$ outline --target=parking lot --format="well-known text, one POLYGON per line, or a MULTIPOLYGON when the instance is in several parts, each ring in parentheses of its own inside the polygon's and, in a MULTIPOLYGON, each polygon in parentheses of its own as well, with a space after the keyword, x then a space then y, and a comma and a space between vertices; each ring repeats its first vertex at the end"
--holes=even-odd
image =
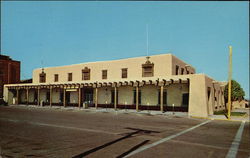
POLYGON ((0 106, 0 155, 3 157, 57 157, 64 158, 73 157, 77 158, 84 157, 146 157, 150 158, 155 157, 212 157, 225 157, 228 155, 244 158, 249 158, 250 154, 250 131, 249 122, 244 123, 233 121, 220 121, 190 118, 186 116, 164 115, 153 115, 129 113, 100 112, 81 110, 53 108, 38 108, 26 106, 8 106, 6 107, 0 106))

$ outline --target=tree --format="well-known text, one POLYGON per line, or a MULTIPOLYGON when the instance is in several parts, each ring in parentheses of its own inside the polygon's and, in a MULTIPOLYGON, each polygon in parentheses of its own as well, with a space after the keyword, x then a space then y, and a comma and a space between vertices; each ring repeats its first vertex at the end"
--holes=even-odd
MULTIPOLYGON (((234 80, 232 80, 231 85, 231 99, 232 101, 236 101, 239 100, 239 101, 244 99, 245 94, 244 90, 243 90, 238 82, 234 80)), ((227 84, 224 91, 224 96, 227 103, 228 97, 228 84, 227 84)))

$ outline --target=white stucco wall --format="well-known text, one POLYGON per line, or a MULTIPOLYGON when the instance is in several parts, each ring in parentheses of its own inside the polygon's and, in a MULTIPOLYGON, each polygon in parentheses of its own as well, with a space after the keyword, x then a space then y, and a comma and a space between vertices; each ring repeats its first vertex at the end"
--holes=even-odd
POLYGON ((182 97, 183 93, 189 93, 189 85, 187 84, 177 83, 179 84, 172 84, 167 86, 167 104, 168 106, 172 106, 174 104, 175 107, 179 107, 182 106, 182 97))
MULTIPOLYGON (((47 102, 47 100, 46 100, 46 93, 47 93, 47 91, 50 91, 46 89, 40 89, 40 103, 42 100, 43 102, 47 102)), ((48 98, 49 99, 49 98, 48 98)), ((48 101, 49 101, 49 100, 48 101)))
POLYGON ((118 88, 118 96, 119 94, 118 100, 118 104, 124 104, 126 103, 128 105, 132 105, 133 103, 133 95, 134 91, 133 93, 134 88, 131 86, 122 86, 118 88))
MULTIPOLYGON (((110 87, 106 87, 108 88, 102 87, 100 88, 98 88, 98 104, 106 104, 106 101, 108 105, 109 104, 111 103, 111 90, 114 88, 110 87)), ((95 92, 94 94, 94 99, 95 97, 95 92)))
POLYGON ((141 104, 144 105, 151 105, 153 106, 158 104, 158 91, 156 86, 152 85, 146 85, 140 88, 141 90, 141 104))
POLYGON ((71 91, 70 94, 70 103, 78 103, 78 91, 71 91))
POLYGON ((63 93, 63 90, 58 89, 60 88, 56 88, 52 90, 52 95, 53 93, 52 98, 52 103, 57 103, 64 102, 62 101, 64 100, 60 101, 60 92, 62 91, 63 93))
MULTIPOLYGON (((121 68, 128 68, 128 78, 133 78, 142 79, 142 66, 146 61, 146 57, 135 57, 137 58, 132 58, 116 60, 109 61, 93 62, 77 64, 57 67, 52 67, 44 68, 44 72, 46 73, 46 83, 63 83, 66 82, 71 83, 78 82, 82 82, 82 70, 86 67, 91 68, 90 76, 90 80, 86 80, 89 82, 101 81, 105 82, 107 79, 102 79, 102 70, 108 70, 108 76, 108 80, 123 80, 121 77, 121 68), (54 82, 54 77, 55 73, 59 75, 59 82, 54 82), (72 73, 73 77, 72 76, 72 81, 68 81, 68 73, 72 73)), ((150 57, 150 61, 154 63, 154 76, 161 77, 172 75, 172 63, 171 65, 172 54, 161 54, 159 55, 154 55, 150 57)), ((39 83, 39 75, 43 70, 40 68, 33 71, 33 83, 39 83)))

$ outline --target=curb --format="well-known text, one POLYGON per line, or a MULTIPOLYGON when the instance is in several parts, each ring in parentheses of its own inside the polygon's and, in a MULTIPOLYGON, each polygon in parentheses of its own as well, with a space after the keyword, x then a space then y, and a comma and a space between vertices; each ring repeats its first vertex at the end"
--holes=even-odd
POLYGON ((223 119, 215 118, 201 117, 193 116, 189 116, 193 118, 203 119, 214 120, 227 121, 236 122, 240 122, 245 121, 246 122, 250 122, 249 120, 237 120, 229 119, 231 120, 227 119, 223 119))
MULTIPOLYGON (((71 111, 75 112, 79 111, 80 112, 82 111, 96 113, 107 113, 124 114, 130 114, 150 116, 168 116, 171 114, 165 113, 154 113, 153 111, 151 112, 140 111, 136 112, 137 111, 133 111, 127 110, 129 111, 124 111, 124 109, 115 111, 114 110, 110 110, 91 108, 86 109, 82 108, 74 107, 52 106, 45 106, 27 105, 22 104, 18 105, 8 105, 11 107, 21 107, 26 108, 43 109, 50 109, 62 111, 71 111)), ((172 116, 176 116, 186 118, 184 117, 188 117, 188 114, 184 115, 180 115, 176 113, 175 115, 171 115, 172 116)))

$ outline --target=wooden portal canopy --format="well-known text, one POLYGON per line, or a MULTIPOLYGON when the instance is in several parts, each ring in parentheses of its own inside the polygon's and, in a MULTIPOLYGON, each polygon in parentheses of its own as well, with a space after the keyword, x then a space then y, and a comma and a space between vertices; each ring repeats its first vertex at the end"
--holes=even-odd
POLYGON ((65 88, 63 89, 72 88, 76 88, 91 87, 95 88, 100 87, 115 87, 126 86, 141 87, 145 85, 150 85, 161 86, 161 85, 165 86, 170 84, 179 83, 189 83, 191 79, 187 78, 185 80, 178 78, 180 79, 175 79, 169 78, 171 79, 158 79, 154 80, 150 79, 148 80, 142 79, 144 80, 128 80, 122 81, 104 82, 93 82, 77 83, 51 84, 36 84, 38 85, 30 84, 26 84, 20 85, 22 84, 14 85, 10 85, 6 87, 9 89, 40 89, 47 88, 45 89, 54 88, 65 88))

